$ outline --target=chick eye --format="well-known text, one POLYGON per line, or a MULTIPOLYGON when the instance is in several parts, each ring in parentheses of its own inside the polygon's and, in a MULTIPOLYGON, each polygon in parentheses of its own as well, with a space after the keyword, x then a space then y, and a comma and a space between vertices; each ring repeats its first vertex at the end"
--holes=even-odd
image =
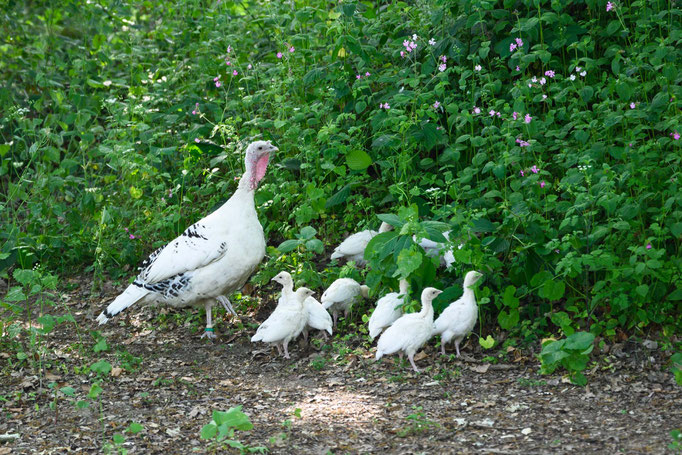
POLYGON ((262 149, 262 146, 259 146, 258 148, 259 150, 262 149))

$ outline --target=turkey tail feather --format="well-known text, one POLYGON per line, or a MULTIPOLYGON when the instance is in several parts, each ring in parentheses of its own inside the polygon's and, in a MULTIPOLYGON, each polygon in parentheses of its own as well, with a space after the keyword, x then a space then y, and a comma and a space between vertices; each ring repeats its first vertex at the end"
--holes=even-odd
POLYGON ((107 307, 96 319, 100 325, 106 323, 111 318, 115 316, 127 308, 131 306, 140 300, 150 292, 146 289, 138 286, 132 283, 126 290, 117 297, 107 307))

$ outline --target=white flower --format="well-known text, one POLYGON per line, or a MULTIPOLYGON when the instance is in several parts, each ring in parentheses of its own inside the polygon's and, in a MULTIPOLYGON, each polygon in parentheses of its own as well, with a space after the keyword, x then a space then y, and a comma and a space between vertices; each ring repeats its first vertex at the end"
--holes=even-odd
POLYGON ((585 77, 587 73, 585 72, 587 71, 582 71, 580 74, 581 77, 585 77))
POLYGON ((103 82, 103 85, 107 87, 109 87, 112 83, 112 81, 111 80, 107 80, 103 82))
POLYGON ((418 36, 415 34, 412 35, 412 40, 414 41, 418 40, 418 36))
POLYGON ((576 77, 574 74, 571 74, 569 77, 570 80, 573 81, 577 78, 576 77))
POLYGON ((474 67, 475 71, 481 71, 482 68, 481 65, 477 65, 474 67))
POLYGON ((429 45, 433 46, 437 43, 436 42, 432 37, 428 42, 429 45))

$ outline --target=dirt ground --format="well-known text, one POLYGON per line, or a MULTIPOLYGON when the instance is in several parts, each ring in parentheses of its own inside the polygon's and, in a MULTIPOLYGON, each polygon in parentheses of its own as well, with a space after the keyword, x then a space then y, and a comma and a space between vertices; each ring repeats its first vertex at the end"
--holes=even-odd
MULTIPOLYGON (((666 367, 667 355, 649 343, 627 342, 609 346, 608 353, 601 353, 587 373, 588 387, 573 386, 562 375, 540 376, 534 353, 517 350, 487 358, 472 337, 463 350, 464 359, 440 358, 433 340, 417 358, 424 371, 418 375, 394 356, 375 363, 373 350, 366 350, 360 337, 352 335, 329 342, 290 346, 291 361, 276 357, 276 351, 248 341, 255 330, 249 325, 262 321, 268 309, 242 318, 244 329, 219 319, 217 343, 199 339, 187 317, 188 312, 170 313, 161 326, 153 308, 130 308, 129 320, 120 317, 101 328, 110 349, 93 353, 91 331, 97 329, 93 319, 110 296, 86 300, 77 291, 62 297, 78 321, 79 331, 71 324, 61 325, 47 340, 50 368, 40 379, 30 368, 20 370, 9 368, 10 353, 0 355, 0 435, 18 433, 20 438, 0 443, 0 454, 101 453, 103 446, 135 420, 145 427, 138 435, 127 435, 121 447, 139 454, 238 453, 234 448, 214 447, 198 436, 214 410, 225 411, 240 404, 255 426, 252 431, 238 432, 234 437, 250 447, 264 446, 273 454, 447 454, 571 454, 608 453, 649 454, 672 453, 670 430, 682 427, 682 391, 666 367), (115 367, 102 383, 103 393, 86 408, 80 409, 73 403, 86 398, 96 374, 80 370, 103 358, 115 367), (76 397, 59 399, 56 413, 50 406, 49 381, 76 389, 76 397), (142 362, 135 368, 135 356, 142 362)), ((191 322, 203 320, 197 309, 191 322)))

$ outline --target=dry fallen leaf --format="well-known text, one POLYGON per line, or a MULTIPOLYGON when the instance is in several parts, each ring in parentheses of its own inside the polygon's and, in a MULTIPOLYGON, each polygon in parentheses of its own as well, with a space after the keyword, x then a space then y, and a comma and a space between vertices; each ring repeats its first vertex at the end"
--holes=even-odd
POLYGON ((123 370, 122 368, 118 367, 114 367, 113 369, 112 367, 111 373, 110 373, 112 377, 119 377, 121 374, 123 370))
POLYGON ((469 370, 470 369, 475 372, 480 373, 485 373, 489 370, 490 366, 491 365, 487 363, 485 364, 475 365, 469 366, 469 370))

